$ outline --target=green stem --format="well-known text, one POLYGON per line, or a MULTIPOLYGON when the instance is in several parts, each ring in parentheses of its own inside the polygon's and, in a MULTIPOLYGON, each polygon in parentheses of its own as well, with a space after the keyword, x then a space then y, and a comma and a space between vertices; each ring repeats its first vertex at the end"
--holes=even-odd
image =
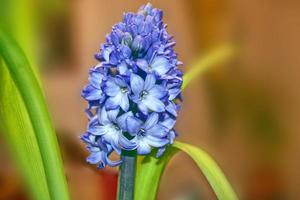
POLYGON ((134 152, 129 152, 123 151, 121 156, 122 162, 121 166, 120 167, 120 171, 118 185, 118 200, 133 200, 134 198, 134 184, 135 180, 136 164, 136 153, 134 152))

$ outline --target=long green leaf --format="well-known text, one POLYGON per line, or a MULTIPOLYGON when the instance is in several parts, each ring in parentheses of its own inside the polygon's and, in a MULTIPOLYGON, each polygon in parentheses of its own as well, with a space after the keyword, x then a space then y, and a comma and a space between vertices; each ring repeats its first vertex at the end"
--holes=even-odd
POLYGON ((208 181, 215 193, 219 200, 236 200, 237 197, 226 178, 219 167, 215 162, 207 153, 200 149, 191 145, 179 142, 174 142, 174 144, 170 147, 168 149, 161 158, 157 158, 152 155, 139 158, 137 167, 135 187, 135 200, 155 200, 160 181, 162 175, 166 166, 170 160, 177 152, 182 151, 189 155, 193 159, 208 181))
POLYGON ((216 163, 206 152, 199 148, 191 145, 180 142, 176 142, 175 141, 173 147, 178 149, 184 152, 190 156, 201 170, 204 175, 208 181, 214 191, 216 195, 219 200, 235 200, 238 198, 237 197, 222 171, 221 170, 216 163))
POLYGON ((206 55, 202 57, 198 60, 192 65, 193 67, 184 75, 182 89, 185 89, 188 84, 204 72, 209 69, 214 65, 220 64, 225 62, 232 58, 235 54, 235 47, 230 44, 226 44, 214 49, 206 55))
POLYGON ((19 170, 21 171, 25 181, 25 184, 32 198, 37 200, 40 199, 50 200, 50 195, 48 189, 47 182, 42 159, 35 134, 27 111, 23 101, 15 85, 12 80, 6 67, 3 63, 0 62, 0 77, 1 81, 0 88, 0 125, 2 136, 4 136, 11 151, 11 155, 13 155, 19 170))
MULTIPOLYGON (((56 136, 50 120, 50 118, 42 91, 37 80, 37 79, 24 54, 15 42, 4 32, 0 30, 0 54, 3 58, 6 64, 9 73, 21 97, 23 104, 25 107, 37 140, 38 146, 40 151, 43 164, 44 173, 45 173, 50 196, 54 200, 64 200, 69 199, 68 192, 60 155, 56 136)), ((14 106, 12 101, 8 103, 9 99, 5 99, 2 101, 6 102, 6 106, 14 106)), ((28 134, 25 132, 20 132, 17 134, 28 134)), ((30 154, 24 154, 24 156, 30 156, 30 154)), ((2 118, 6 118, 5 114, 2 118)), ((35 149, 31 148, 34 152, 35 149)), ((31 174, 33 177, 34 173, 31 174)))

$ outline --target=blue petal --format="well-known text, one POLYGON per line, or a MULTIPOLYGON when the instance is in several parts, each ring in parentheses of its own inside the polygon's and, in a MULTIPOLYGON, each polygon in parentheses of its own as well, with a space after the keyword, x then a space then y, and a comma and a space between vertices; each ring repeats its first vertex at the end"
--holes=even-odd
POLYGON ((123 62, 117 66, 118 70, 121 75, 125 75, 127 73, 128 69, 127 64, 123 62))
POLYGON ((95 126, 89 127, 88 132, 94 135, 98 136, 106 134, 109 130, 107 127, 107 125, 105 126, 95 126))
POLYGON ((92 86, 98 89, 101 89, 101 85, 103 78, 103 74, 100 73, 100 72, 93 69, 94 70, 91 70, 89 78, 89 82, 90 82, 92 86))
POLYGON ((149 66, 148 62, 144 59, 139 59, 136 61, 136 65, 141 69, 146 72, 150 71, 149 70, 149 66))
POLYGON ((150 114, 143 126, 145 130, 147 130, 154 126, 156 124, 157 124, 159 116, 157 113, 154 113, 150 114))
POLYGON ((143 101, 139 102, 138 101, 138 105, 139 111, 146 115, 148 114, 148 110, 147 106, 143 103, 143 101))
POLYGON ((152 89, 154 87, 156 80, 155 75, 153 74, 148 74, 146 77, 145 82, 144 89, 148 91, 152 89))
POLYGON ((103 152, 99 151, 100 152, 92 153, 87 157, 86 161, 91 164, 95 164, 101 161, 102 159, 103 161, 103 152))
POLYGON ((176 107, 177 106, 173 104, 175 103, 170 102, 166 107, 166 109, 169 113, 175 117, 177 117, 176 107))
POLYGON ((139 143, 137 149, 137 153, 140 155, 145 155, 150 153, 151 152, 151 148, 149 144, 145 141, 143 140, 139 140, 139 143))
POLYGON ((136 135, 140 129, 142 124, 142 121, 134 117, 129 116, 126 120, 126 124, 127 128, 129 134, 134 135, 136 135))
POLYGON ((165 106, 162 101, 161 101, 158 99, 154 97, 149 96, 145 99, 141 101, 145 104, 145 106, 148 108, 153 111, 157 112, 161 112, 165 111, 165 106))
POLYGON ((105 103, 105 107, 108 109, 115 109, 119 107, 120 103, 120 102, 122 99, 123 95, 122 93, 118 93, 117 95, 113 97, 109 97, 106 101, 105 103))
POLYGON ((169 129, 169 130, 173 128, 176 122, 177 121, 173 119, 169 117, 166 119, 162 122, 161 121, 161 125, 162 125, 168 129, 169 129))
POLYGON ((137 143, 135 139, 129 140, 125 137, 124 136, 120 136, 119 142, 122 149, 129 151, 133 150, 137 148, 137 143))
POLYGON ((116 76, 115 81, 116 84, 120 87, 127 87, 127 85, 125 81, 119 76, 116 76))
POLYGON ((117 120, 117 116, 119 113, 119 109, 113 109, 115 110, 111 110, 107 111, 107 114, 108 118, 110 121, 115 123, 117 120))
POLYGON ((83 89, 81 96, 82 94, 82 97, 89 101, 100 100, 102 97, 102 91, 99 89, 92 87, 94 86, 89 85, 87 86, 83 89))
POLYGON ((133 92, 133 93, 138 94, 143 90, 144 86, 144 80, 139 76, 135 74, 131 74, 130 81, 131 88, 133 92))
POLYGON ((127 94, 123 94, 123 96, 120 103, 120 106, 126 113, 129 109, 129 100, 127 94))
POLYGON ((126 120, 129 116, 133 117, 133 113, 131 111, 126 113, 125 113, 117 118, 117 123, 119 127, 124 131, 122 132, 127 132, 127 129, 126 120))
POLYGON ((169 143, 169 140, 167 139, 158 138, 148 135, 145 137, 145 141, 147 141, 147 143, 153 147, 162 147, 169 143))
POLYGON ((165 129, 165 128, 158 124, 156 125, 151 128, 147 130, 146 134, 152 136, 162 138, 166 136, 167 134, 166 130, 165 129))
POLYGON ((113 78, 110 78, 106 83, 105 93, 109 96, 115 96, 119 93, 121 92, 120 89, 120 88, 115 82, 113 78))
POLYGON ((166 150, 166 147, 161 147, 163 148, 159 148, 157 152, 156 157, 158 158, 163 155, 166 150))
POLYGON ((169 100, 173 100, 174 99, 178 96, 181 91, 179 88, 175 88, 168 90, 169 92, 169 100))
POLYGON ((103 125, 111 124, 110 120, 108 118, 107 112, 105 108, 102 108, 101 111, 99 110, 98 112, 101 112, 98 114, 99 118, 99 123, 103 125))
POLYGON ((163 75, 170 70, 171 66, 166 58, 160 56, 155 58, 154 59, 151 64, 151 68, 155 71, 160 75, 163 75))
POLYGON ((156 98, 160 99, 167 95, 167 91, 166 90, 163 86, 157 85, 155 86, 150 90, 149 91, 149 95, 150 95, 156 98))

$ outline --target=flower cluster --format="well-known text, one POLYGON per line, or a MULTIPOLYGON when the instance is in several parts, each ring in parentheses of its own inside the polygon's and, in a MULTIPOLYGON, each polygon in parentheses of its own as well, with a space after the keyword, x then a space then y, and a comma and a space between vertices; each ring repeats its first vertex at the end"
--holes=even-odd
POLYGON ((149 4, 141 7, 137 13, 125 13, 122 21, 112 27, 112 32, 107 35, 105 43, 101 45, 100 50, 95 56, 100 63, 90 70, 89 77, 89 84, 82 90, 82 97, 89 102, 86 111, 89 118, 88 130, 81 138, 86 144, 90 154, 86 161, 92 164, 97 164, 100 169, 107 165, 112 166, 120 165, 121 161, 113 161, 109 159, 109 155, 114 151, 119 154, 123 150, 130 151, 135 150, 138 155, 142 155, 149 154, 153 148, 158 148, 157 156, 161 156, 167 145, 172 144, 176 134, 174 128, 178 111, 180 107, 181 97, 182 73, 178 68, 181 63, 177 60, 177 56, 173 48, 175 44, 172 37, 166 32, 166 25, 162 20, 163 14, 161 10, 154 8, 149 4))

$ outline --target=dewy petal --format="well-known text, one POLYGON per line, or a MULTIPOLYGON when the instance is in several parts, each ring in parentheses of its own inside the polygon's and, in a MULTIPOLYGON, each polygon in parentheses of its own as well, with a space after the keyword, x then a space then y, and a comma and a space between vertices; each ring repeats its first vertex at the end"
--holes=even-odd
POLYGON ((117 123, 119 127, 124 131, 122 132, 127 132, 127 129, 126 120, 129 116, 133 117, 133 113, 131 111, 126 113, 125 113, 117 118, 117 123))
POLYGON ((159 57, 154 58, 151 64, 151 68, 155 71, 160 75, 163 75, 170 70, 171 66, 168 60, 165 58, 161 56, 157 56, 159 57))
POLYGON ((148 129, 146 134, 152 136, 162 138, 166 136, 167 134, 166 130, 165 129, 165 128, 158 124, 157 124, 152 127, 153 128, 148 129))
POLYGON ((138 94, 143 90, 144 86, 144 80, 139 76, 135 74, 131 74, 130 78, 130 82, 131 88, 133 92, 133 93, 138 94))
POLYGON ((121 92, 119 93, 115 96, 114 97, 110 97, 106 100, 105 105, 106 108, 109 109, 114 109, 118 108, 122 99, 123 95, 121 92))
POLYGON ((154 97, 148 96, 150 97, 148 97, 142 101, 147 107, 148 108, 153 111, 157 112, 161 112, 165 111, 165 106, 162 101, 161 101, 158 99, 154 97))
POLYGON ((123 94, 120 104, 120 106, 123 110, 123 111, 127 112, 129 109, 129 100, 127 94, 123 94))
POLYGON ((160 99, 167 95, 167 93, 166 89, 162 86, 158 85, 156 85, 150 90, 149 91, 149 95, 150 95, 156 98, 160 99))
POLYGON ((145 130, 147 130, 154 126, 156 123, 157 125, 158 119, 159 117, 157 113, 151 113, 144 124, 144 126, 143 126, 145 130))
POLYGON ((128 133, 132 135, 136 135, 141 127, 142 123, 142 121, 134 117, 129 116, 126 120, 126 124, 128 132, 128 133))
POLYGON ((154 74, 148 74, 146 77, 145 81, 144 90, 148 91, 154 87, 156 80, 156 79, 154 74))
POLYGON ((138 141, 140 142, 139 143, 137 149, 137 153, 140 155, 145 155, 150 153, 151 152, 151 148, 149 144, 145 141, 142 139, 138 141))

